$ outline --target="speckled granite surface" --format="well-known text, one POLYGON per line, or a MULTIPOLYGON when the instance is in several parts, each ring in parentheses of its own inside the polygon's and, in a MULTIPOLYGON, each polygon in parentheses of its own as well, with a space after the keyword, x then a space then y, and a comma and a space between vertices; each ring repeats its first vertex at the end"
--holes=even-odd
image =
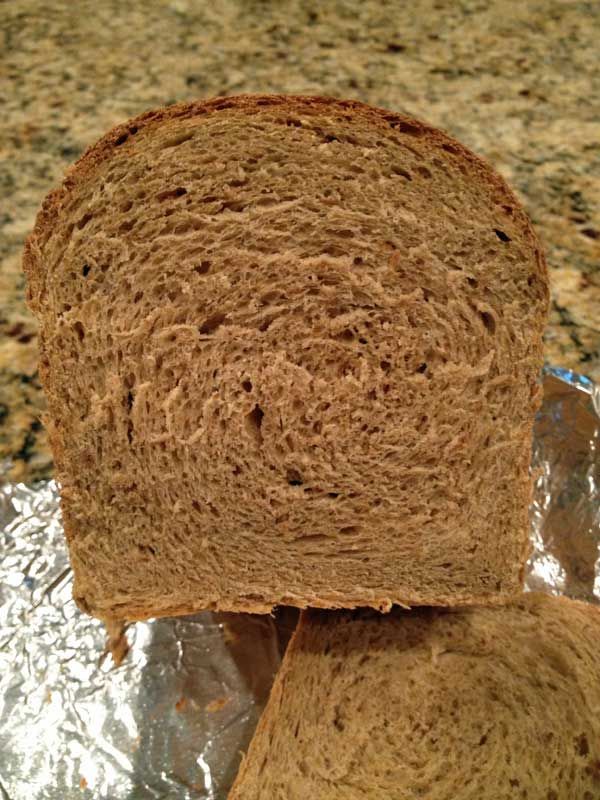
POLYGON ((594 2, 485 0, 398 2, 334 0, 330 2, 259 0, 176 0, 65 2, 14 0, 2 6, 0 50, 0 198, 0 458, 13 460, 12 479, 31 480, 51 474, 51 460, 39 417, 44 405, 36 374, 36 335, 34 323, 24 305, 19 253, 40 201, 78 154, 111 126, 150 107, 196 97, 254 91, 331 94, 405 111, 444 128, 491 161, 522 197, 545 244, 553 282, 553 306, 545 343, 548 361, 600 378, 600 71, 599 66, 600 4, 594 2))

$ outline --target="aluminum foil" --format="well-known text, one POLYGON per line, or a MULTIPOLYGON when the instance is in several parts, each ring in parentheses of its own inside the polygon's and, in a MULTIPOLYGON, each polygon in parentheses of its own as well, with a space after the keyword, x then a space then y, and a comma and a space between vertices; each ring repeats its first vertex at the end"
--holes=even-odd
MULTIPOLYGON (((105 633, 100 623, 80 613, 71 598, 71 577, 61 527, 56 484, 49 482, 41 485, 5 484, 0 491, 1 544, 0 589, 0 799, 5 800, 59 800, 99 798, 114 800, 225 798, 266 698, 282 652, 296 620, 295 611, 283 610, 277 617, 205 613, 186 617, 138 623, 128 629, 129 652, 119 668, 105 649, 105 633)), ((531 518, 532 554, 526 586, 600 603, 600 391, 590 380, 563 370, 547 369, 544 375, 544 402, 536 423, 533 467, 536 476, 531 518)))
POLYGON ((528 564, 526 587, 555 594, 563 594, 585 601, 600 603, 600 387, 584 376, 560 368, 547 368, 544 372, 544 401, 535 423, 532 465, 536 478, 531 509, 531 536, 533 551, 528 564))

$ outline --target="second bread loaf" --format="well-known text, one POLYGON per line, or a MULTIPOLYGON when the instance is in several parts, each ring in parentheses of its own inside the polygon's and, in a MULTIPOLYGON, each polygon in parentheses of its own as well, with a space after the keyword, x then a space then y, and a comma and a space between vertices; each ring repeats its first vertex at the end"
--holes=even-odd
POLYGON ((292 639, 229 800, 500 800, 598 800, 600 796, 600 687, 597 667, 600 655, 600 612, 596 607, 564 599, 528 593, 512 604, 494 608, 394 610, 390 613, 305 611, 292 639))

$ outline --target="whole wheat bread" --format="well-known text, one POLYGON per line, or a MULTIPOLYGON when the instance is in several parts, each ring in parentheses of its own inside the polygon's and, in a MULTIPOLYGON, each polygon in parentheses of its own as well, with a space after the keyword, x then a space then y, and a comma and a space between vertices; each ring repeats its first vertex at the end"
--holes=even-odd
POLYGON ((600 799, 600 610, 582 603, 539 595, 527 595, 507 607, 470 608, 459 610, 393 610, 388 616, 370 612, 304 612, 274 684, 271 695, 230 796, 230 800, 441 800, 594 800, 600 799))
POLYGON ((243 96, 181 105, 148 113, 113 130, 85 154, 45 202, 24 252, 29 304, 40 320, 41 373, 48 400, 47 420, 62 490, 64 523, 75 573, 75 597, 82 607, 101 617, 139 618, 209 609, 262 611, 279 604, 337 607, 488 602, 517 592, 527 551, 528 465, 548 292, 545 260, 526 216, 505 183, 489 166, 446 135, 416 120, 354 102, 291 96, 243 96))

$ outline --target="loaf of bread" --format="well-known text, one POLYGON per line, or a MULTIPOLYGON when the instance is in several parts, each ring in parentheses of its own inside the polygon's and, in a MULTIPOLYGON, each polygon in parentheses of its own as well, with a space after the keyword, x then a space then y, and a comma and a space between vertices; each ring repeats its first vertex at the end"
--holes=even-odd
POLYGON ((48 400, 47 424, 52 441, 79 606, 98 616, 134 619, 206 609, 265 611, 277 604, 329 607, 488 603, 519 591, 527 549, 530 444, 548 293, 545 261, 527 217, 505 183, 489 166, 451 138, 414 119, 354 102, 292 96, 243 96, 181 105, 148 113, 113 130, 83 156, 44 204, 24 253, 29 304, 40 320, 40 370, 48 400))
POLYGON ((387 615, 368 612, 304 611, 272 690, 271 695, 230 796, 230 800, 418 800, 517 800, 598 800, 600 796, 600 610, 582 603, 540 595, 527 595, 506 607, 394 611, 387 615))

